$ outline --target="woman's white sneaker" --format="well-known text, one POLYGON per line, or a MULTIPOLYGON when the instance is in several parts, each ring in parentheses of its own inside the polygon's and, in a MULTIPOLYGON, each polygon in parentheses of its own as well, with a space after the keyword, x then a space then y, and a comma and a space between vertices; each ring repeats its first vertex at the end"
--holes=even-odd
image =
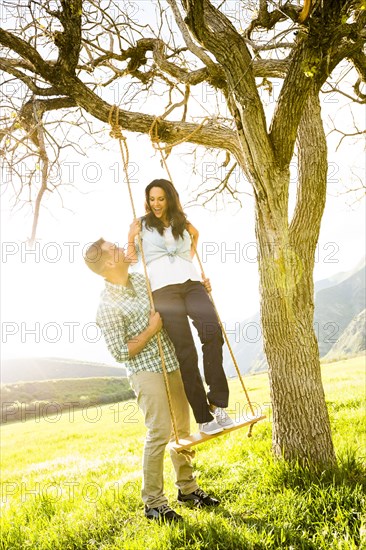
POLYGON ((219 407, 216 407, 210 411, 215 417, 216 423, 224 429, 227 429, 232 427, 236 424, 234 422, 229 416, 224 409, 219 407))
POLYGON ((213 435, 217 433, 219 433, 223 431, 223 427, 222 427, 218 424, 216 420, 212 420, 212 421, 204 423, 200 423, 199 426, 199 431, 207 435, 213 435))

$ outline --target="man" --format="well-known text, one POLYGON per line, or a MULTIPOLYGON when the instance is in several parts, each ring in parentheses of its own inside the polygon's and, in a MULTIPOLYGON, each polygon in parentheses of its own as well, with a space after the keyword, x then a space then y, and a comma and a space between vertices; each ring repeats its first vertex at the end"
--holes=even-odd
MULTIPOLYGON (((131 384, 136 394, 138 403, 143 412, 147 429, 143 455, 143 478, 142 497, 145 507, 145 516, 149 519, 168 521, 178 521, 183 518, 169 507, 163 488, 163 465, 165 448, 171 438, 172 427, 156 334, 160 332, 176 424, 179 438, 185 438, 190 434, 189 417, 189 408, 180 374, 179 365, 171 342, 164 331, 159 313, 151 313, 146 281, 142 274, 129 273, 130 262, 123 249, 103 239, 99 239, 89 247, 85 255, 85 262, 92 271, 105 278, 105 288, 102 294, 97 316, 97 322, 104 336, 109 350, 116 361, 125 363, 131 384)), ((192 460, 195 451, 179 453, 170 448, 170 453, 175 471, 179 502, 192 504, 199 507, 219 505, 219 501, 215 498, 211 497, 198 487, 193 471, 192 460)))

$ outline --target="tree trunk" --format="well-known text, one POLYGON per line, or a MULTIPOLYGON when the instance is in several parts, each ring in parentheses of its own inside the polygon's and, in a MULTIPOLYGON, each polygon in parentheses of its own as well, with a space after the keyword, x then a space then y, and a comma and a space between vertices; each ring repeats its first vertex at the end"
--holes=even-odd
MULTIPOLYGON (((273 413, 273 450, 277 456, 282 456, 286 459, 299 459, 312 465, 332 465, 335 460, 327 411, 321 377, 318 346, 313 328, 312 269, 308 262, 302 261, 291 247, 280 244, 268 246, 268 236, 265 228, 258 219, 257 230, 260 248, 261 314, 265 353, 268 361, 273 413), (292 286, 287 283, 290 278, 292 286)), ((278 243, 284 243, 283 236, 279 235, 275 237, 278 243)))
POLYGON ((289 173, 285 169, 280 173, 274 169, 271 178, 271 189, 283 191, 271 196, 271 201, 256 195, 256 230, 258 241, 261 296, 261 315, 265 353, 268 361, 273 413, 273 449, 275 454, 289 460, 296 459, 315 468, 334 465, 335 457, 321 376, 318 346, 313 327, 314 306, 313 297, 313 278, 314 258, 325 201, 327 169, 327 157, 325 137, 321 122, 318 98, 313 94, 310 98, 304 112, 298 135, 299 163, 299 179, 296 206, 292 222, 288 225, 288 198, 289 173))

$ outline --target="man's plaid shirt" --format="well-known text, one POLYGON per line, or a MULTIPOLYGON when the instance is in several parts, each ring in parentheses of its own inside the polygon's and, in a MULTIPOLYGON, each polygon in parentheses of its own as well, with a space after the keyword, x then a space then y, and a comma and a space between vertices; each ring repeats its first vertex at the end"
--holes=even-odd
MULTIPOLYGON (((161 373, 162 371, 160 355, 156 335, 150 340, 140 353, 130 359, 127 343, 146 329, 149 323, 150 311, 150 305, 145 277, 138 273, 131 273, 128 278, 132 288, 106 282, 106 287, 102 293, 97 315, 97 323, 101 329, 109 350, 117 362, 124 362, 129 375, 142 371, 147 371, 161 373)), ((163 328, 160 332, 166 368, 169 373, 179 368, 173 345, 163 328)))

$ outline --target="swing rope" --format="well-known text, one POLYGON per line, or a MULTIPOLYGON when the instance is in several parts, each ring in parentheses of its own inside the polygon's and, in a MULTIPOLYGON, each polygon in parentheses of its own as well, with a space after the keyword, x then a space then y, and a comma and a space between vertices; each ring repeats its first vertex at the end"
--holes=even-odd
MULTIPOLYGON (((243 390, 245 395, 252 415, 255 416, 254 410, 251 402, 246 388, 237 362, 230 343, 225 329, 219 314, 211 292, 208 292, 211 301, 213 306, 223 334, 225 341, 227 345, 234 365, 241 384, 243 390)), ((193 244, 195 253, 202 275, 204 279, 206 278, 202 263, 196 247, 193 244)))
MULTIPOLYGON (((199 125, 191 132, 185 137, 172 143, 167 146, 162 147, 159 140, 158 131, 158 127, 159 121, 163 120, 172 109, 171 108, 161 116, 155 117, 149 131, 149 134, 153 148, 159 151, 162 159, 162 162, 166 171, 169 176, 171 182, 173 183, 169 168, 167 164, 166 159, 168 155, 167 153, 165 157, 163 151, 169 151, 175 146, 182 144, 186 142, 201 129, 204 125, 209 119, 208 117, 205 117, 199 125)), ((183 103, 178 103, 171 107, 175 107, 174 108, 181 105, 183 103)))
MULTIPOLYGON (((134 219, 137 220, 135 207, 128 173, 129 153, 127 143, 127 139, 123 136, 122 129, 119 123, 119 106, 112 106, 109 115, 109 123, 111 127, 110 136, 113 138, 118 139, 124 171, 130 198, 134 219)), ((168 375, 166 368, 164 352, 162 345, 160 332, 156 333, 157 339, 158 347, 161 360, 162 368, 167 395, 170 414, 172 422, 174 437, 176 444, 179 445, 178 433, 169 384, 168 375)), ((141 253, 141 257, 145 276, 150 304, 152 313, 155 313, 155 309, 153 297, 147 271, 146 263, 142 243, 141 235, 139 231, 138 238, 138 242, 141 253)))
MULTIPOLYGON (((218 319, 219 323, 221 329, 235 368, 250 409, 252 416, 255 416, 254 410, 237 362, 227 335, 217 309, 211 292, 208 293, 218 319)), ((150 137, 152 141, 153 147, 159 151, 161 156, 162 162, 173 186, 175 188, 172 177, 170 172, 163 152, 166 147, 161 147, 158 135, 158 126, 159 120, 163 119, 167 114, 166 112, 162 117, 155 117, 149 132, 150 137)), ((178 141, 169 146, 169 149, 188 140, 196 132, 202 127, 206 120, 205 118, 200 125, 184 139, 178 141)), ((195 253, 201 272, 203 278, 206 278, 201 259, 196 248, 193 243, 195 253)), ((248 437, 250 437, 253 426, 251 423, 249 430, 248 437)))

